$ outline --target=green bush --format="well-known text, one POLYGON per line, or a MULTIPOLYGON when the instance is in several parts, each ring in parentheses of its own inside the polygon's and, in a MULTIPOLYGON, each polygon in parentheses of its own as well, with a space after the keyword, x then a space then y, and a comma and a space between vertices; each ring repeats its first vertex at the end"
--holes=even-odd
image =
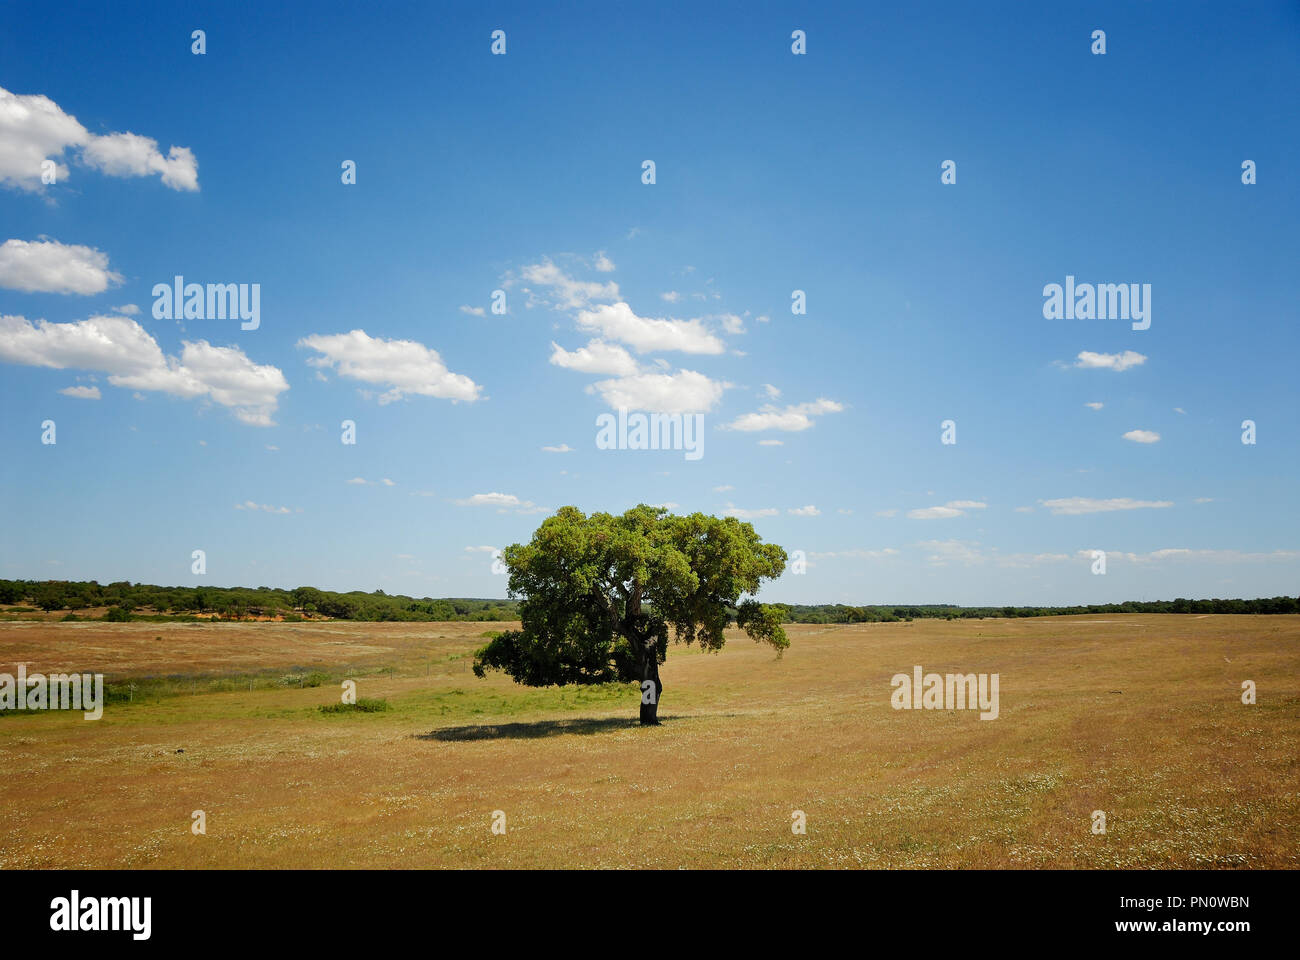
POLYGON ((339 703, 324 705, 319 708, 322 713, 329 714, 342 714, 360 712, 370 713, 387 711, 390 707, 386 700, 375 698, 360 698, 353 704, 339 703))

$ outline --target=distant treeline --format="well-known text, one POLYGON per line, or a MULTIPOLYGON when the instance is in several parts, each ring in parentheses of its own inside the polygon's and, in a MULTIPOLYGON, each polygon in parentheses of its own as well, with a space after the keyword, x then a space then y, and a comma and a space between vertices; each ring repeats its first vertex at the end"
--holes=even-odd
POLYGON ((487 599, 434 599, 385 594, 381 589, 369 594, 358 591, 339 593, 305 586, 290 590, 270 588, 168 587, 122 581, 103 585, 95 581, 20 581, 0 580, 0 604, 26 604, 50 612, 66 610, 75 616, 78 611, 94 607, 109 607, 107 619, 119 620, 150 616, 180 617, 213 614, 230 619, 280 617, 291 620, 318 617, 366 621, 508 621, 518 619, 515 601, 487 599))
POLYGON ((1300 613, 1300 598, 1282 597, 1251 599, 1216 599, 1192 600, 1180 598, 1170 601, 1130 601, 1114 604, 1056 607, 963 607, 951 605, 886 606, 810 605, 777 605, 784 608, 786 622, 819 623, 895 622, 901 620, 920 618, 936 618, 953 619, 990 617, 1007 618, 1091 614, 1167 613, 1184 614, 1275 614, 1300 613))
MULTIPOLYGON (((325 618, 364 621, 510 621, 519 619, 517 601, 492 599, 422 598, 355 591, 340 593, 305 586, 290 590, 270 588, 168 587, 122 581, 103 585, 95 581, 28 581, 0 580, 0 604, 29 606, 50 612, 67 611, 74 617, 81 609, 109 607, 106 619, 121 620, 153 616, 170 617, 216 616, 232 619, 274 617, 289 619, 325 618)), ((783 610, 783 622, 836 624, 867 622, 892 622, 922 618, 956 619, 994 617, 1012 618, 1063 615, 1155 613, 1198 614, 1275 614, 1300 613, 1300 599, 1286 596, 1262 599, 1226 599, 1154 601, 1131 601, 1115 604, 1057 607, 964 607, 953 605, 876 605, 870 606, 773 604, 783 610)))

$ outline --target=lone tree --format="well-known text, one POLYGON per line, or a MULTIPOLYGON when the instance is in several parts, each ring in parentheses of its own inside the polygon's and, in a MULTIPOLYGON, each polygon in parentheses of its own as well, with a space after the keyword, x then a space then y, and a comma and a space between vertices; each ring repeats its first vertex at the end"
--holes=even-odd
POLYGON ((686 516, 671 515, 664 509, 641 505, 619 516, 596 512, 588 517, 573 506, 564 507, 541 524, 528 545, 512 544, 501 553, 509 572, 509 595, 522 598, 519 608, 522 630, 502 633, 477 652, 472 670, 481 678, 487 668, 501 669, 520 683, 533 686, 639 681, 642 692, 640 723, 658 724, 657 711, 663 688, 658 672, 667 655, 669 625, 677 642, 698 642, 703 649, 717 652, 725 643, 724 632, 734 607, 736 623, 753 639, 771 644, 780 653, 789 645, 777 608, 739 597, 757 592, 761 580, 779 577, 787 556, 780 546, 763 543, 749 523, 697 513, 686 516))

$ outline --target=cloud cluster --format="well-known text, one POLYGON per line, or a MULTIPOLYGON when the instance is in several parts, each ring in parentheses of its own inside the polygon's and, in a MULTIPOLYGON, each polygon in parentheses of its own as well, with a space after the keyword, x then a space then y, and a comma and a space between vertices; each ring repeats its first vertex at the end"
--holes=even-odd
POLYGON ((401 399, 408 394, 470 402, 477 400, 482 388, 467 376, 450 372, 437 351, 415 341, 382 339, 369 336, 364 330, 355 329, 346 334, 312 335, 301 339, 297 345, 317 351, 320 356, 309 359, 308 363, 320 369, 335 369, 342 377, 389 387, 378 399, 381 405, 401 399))
POLYGON ((123 177, 158 175, 164 184, 174 190, 198 191, 197 160, 189 148, 172 146, 164 157, 155 139, 132 133, 91 134, 81 123, 45 95, 17 95, 0 87, 0 184, 32 192, 43 191, 42 164, 47 159, 54 161, 59 182, 69 177, 69 168, 59 161, 69 150, 84 164, 110 176, 123 177))
POLYGON ((814 418, 828 413, 841 412, 845 407, 838 402, 823 398, 813 402, 792 405, 782 408, 769 404, 760 407, 759 411, 743 415, 727 425, 724 429, 751 432, 773 430, 797 432, 809 429, 814 425, 814 418))
POLYGON ((967 510, 986 508, 986 503, 972 500, 954 500, 942 505, 908 511, 907 517, 913 519, 947 519, 965 515, 967 510))
POLYGON ((27 292, 94 295, 123 282, 123 276, 109 269, 108 255, 94 248, 80 245, 67 245, 48 239, 29 242, 18 239, 8 239, 0 248, 0 287, 27 292))
POLYGON ((185 398, 205 398, 231 409, 239 420, 250 425, 271 426, 280 393, 290 389, 279 367, 254 363, 237 347, 216 347, 203 340, 183 343, 180 358, 165 356, 157 341, 137 322, 125 317, 98 316, 70 323, 31 322, 20 316, 0 316, 0 361, 56 369, 77 368, 107 373, 110 385, 140 391, 157 391, 185 398))

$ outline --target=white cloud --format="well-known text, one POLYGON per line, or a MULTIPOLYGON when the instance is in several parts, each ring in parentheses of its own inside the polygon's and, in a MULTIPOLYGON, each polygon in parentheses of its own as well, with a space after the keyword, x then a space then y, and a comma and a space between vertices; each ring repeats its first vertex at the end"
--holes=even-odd
POLYGON ((763 388, 767 396, 771 399, 776 399, 782 394, 780 389, 771 384, 763 384, 763 388))
POLYGON ((1083 351, 1078 354, 1074 367, 1094 369, 1100 368, 1113 370, 1118 372, 1146 363, 1147 357, 1131 350, 1122 353, 1110 354, 1083 351))
POLYGON ((137 316, 140 312, 140 308, 135 304, 126 304, 111 308, 115 313, 127 316, 137 316))
POLYGON ((733 485, 727 484, 712 487, 713 492, 718 492, 718 493, 731 491, 735 489, 733 485))
POLYGON ((1213 502, 1214 498, 1202 497, 1194 498, 1194 502, 1198 504, 1213 502))
POLYGON ((397 486, 395 482, 388 478, 384 478, 377 480, 370 480, 360 477, 354 477, 345 482, 350 485, 370 485, 375 486, 380 485, 388 487, 392 487, 397 486))
MULTIPOLYGON (((1165 548, 1143 554, 1106 550, 1107 562, 1118 560, 1141 564, 1158 563, 1166 561, 1192 561, 1224 563, 1265 563, 1288 562, 1300 559, 1300 551, 1279 549, 1269 552, 1245 552, 1234 550, 1171 548, 1165 548)), ((1078 559, 1091 559, 1091 550, 1079 550, 1076 555, 1078 559)))
POLYGON ((1183 408, 1179 407, 1175 407, 1173 411, 1183 415, 1187 414, 1183 408))
MULTIPOLYGON (((593 302, 618 300, 619 288, 616 282, 603 283, 576 280, 549 259, 545 258, 542 262, 524 267, 520 272, 519 279, 548 291, 550 304, 561 309, 575 309, 584 307, 593 302)), ((516 281, 513 277, 504 282, 507 287, 512 286, 516 281)))
POLYGON ((466 314, 481 317, 485 316, 486 312, 484 307, 478 306, 460 305, 459 310, 466 314))
POLYGON ((572 452, 573 448, 569 447, 566 442, 557 446, 551 445, 542 446, 540 450, 550 453, 563 453, 572 452))
POLYGON ((967 500, 953 500, 943 505, 911 510, 905 515, 909 518, 916 519, 946 519, 965 515, 966 511, 972 509, 984 509, 987 505, 983 502, 967 500))
POLYGON ((69 386, 58 391, 60 394, 76 398, 97 400, 101 399, 101 394, 97 386, 69 386))
POLYGON ((598 339, 592 339, 586 346, 574 351, 567 351, 552 341, 553 352, 549 360, 551 364, 584 373, 605 374, 624 376, 635 374, 638 369, 637 362, 625 348, 616 344, 610 344, 598 339))
POLYGON ((615 264, 607 257, 604 251, 598 251, 595 257, 595 269, 600 272, 613 272, 616 268, 615 264))
POLYGON ((577 316, 577 326, 583 330, 596 333, 605 338, 629 344, 639 353, 658 351, 677 351, 694 354, 720 354, 725 352, 725 345, 719 338, 708 331, 700 319, 680 320, 645 318, 636 315, 627 303, 621 301, 611 304, 602 304, 592 309, 584 309, 577 316))
POLYGON ((466 546, 464 550, 468 552, 487 553, 491 554, 496 552, 498 548, 486 545, 480 545, 478 546, 466 546))
POLYGON ((1039 503, 1050 510, 1055 515, 1076 515, 1146 508, 1165 508, 1174 506, 1172 501, 1146 501, 1123 498, 1099 499, 1075 497, 1046 500, 1040 500, 1039 503))
POLYGON ((29 242, 18 239, 10 239, 0 246, 0 287, 30 292, 90 295, 100 293, 123 282, 123 275, 109 270, 109 256, 95 248, 79 245, 67 245, 48 239, 29 242))
POLYGON ((410 394, 468 402, 476 401, 482 388, 468 377, 448 370, 437 351, 415 341, 372 338, 359 328, 345 334, 313 335, 301 339, 297 344, 317 351, 322 355, 307 362, 319 368, 336 368, 340 376, 390 387, 379 399, 381 406, 410 394))
POLYGON ((675 303, 680 300, 682 295, 676 291, 667 291, 660 294, 660 298, 670 303, 675 303))
POLYGON ((978 542, 951 539, 945 541, 933 540, 919 542, 917 546, 930 551, 927 561, 930 565, 942 567, 954 562, 969 566, 983 564, 986 558, 980 550, 978 542))
POLYGON ((281 515, 290 514, 293 512, 290 508, 282 506, 276 507, 265 504, 258 504, 253 501, 249 500, 239 504, 235 504, 234 508, 238 510, 259 511, 281 515))
POLYGON ((55 161, 58 183, 69 178, 69 168, 60 162, 67 151, 72 150, 82 162, 111 176, 125 177, 158 174, 166 186, 176 190, 198 191, 197 162, 191 149, 173 146, 164 158, 154 139, 130 133, 93 134, 45 95, 17 95, 0 87, 0 183, 33 192, 43 192, 42 163, 47 159, 55 161))
POLYGON ((773 405, 765 405, 757 412, 743 415, 723 428, 727 429, 751 432, 755 431, 774 430, 797 432, 811 428, 814 424, 813 418, 828 413, 839 412, 844 409, 843 405, 835 401, 821 398, 813 402, 787 406, 782 410, 773 405))
POLYGON ((190 399, 204 397, 231 409, 236 418, 249 425, 270 426, 279 394, 290 388, 278 367, 253 363, 238 347, 214 347, 206 341, 183 342, 181 358, 166 357, 155 339, 137 322, 125 317, 98 316, 71 323, 50 323, 42 319, 35 325, 18 316, 0 316, 0 361, 59 369, 71 367, 105 372, 111 385, 134 390, 158 391, 190 399))
POLYGON ((1099 410, 1103 408, 1104 404, 1101 402, 1088 402, 1083 405, 1093 410, 1099 410))
POLYGON ((1139 443, 1146 444, 1157 443, 1160 439, 1160 434, 1153 431, 1139 429, 1135 429, 1127 432, 1122 435, 1124 439, 1139 443))
POLYGON ((724 330, 727 334, 738 335, 746 332, 743 319, 739 316, 732 313, 717 315, 716 319, 721 323, 724 330))
POLYGON ((791 508, 786 511, 793 516, 811 517, 819 516, 821 512, 816 506, 811 504, 797 508, 791 508))
POLYGON ((730 384, 722 381, 715 381, 695 371, 682 370, 675 374, 640 374, 601 381, 588 388, 588 392, 598 392, 609 407, 670 414, 702 413, 710 410, 730 384))
POLYGON ((728 503, 727 508, 723 511, 723 515, 746 520, 779 515, 779 510, 772 508, 766 508, 750 510, 735 507, 732 503, 728 503))
POLYGON ((456 500, 457 504, 463 506, 483 506, 496 507, 501 514, 511 510, 522 515, 547 512, 547 508, 538 506, 530 501, 522 500, 515 495, 495 492, 483 494, 475 494, 468 498, 456 500))
POLYGON ((758 445, 763 446, 780 446, 784 445, 784 441, 775 439, 764 439, 758 441, 758 445))

